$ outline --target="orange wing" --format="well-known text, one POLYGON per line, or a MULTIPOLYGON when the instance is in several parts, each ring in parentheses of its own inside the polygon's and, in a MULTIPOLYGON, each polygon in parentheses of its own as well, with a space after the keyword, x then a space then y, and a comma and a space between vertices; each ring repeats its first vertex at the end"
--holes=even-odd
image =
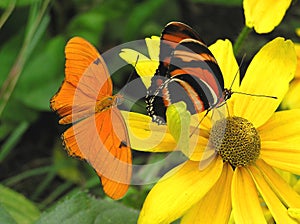
POLYGON ((64 124, 74 122, 91 114, 90 108, 96 107, 95 106, 96 101, 106 96, 112 96, 112 83, 105 62, 96 49, 88 42, 82 38, 78 37, 73 37, 67 44, 65 50, 66 59, 65 70, 65 79, 56 95, 54 95, 50 101, 50 107, 62 117, 59 123, 64 124))
POLYGON ((62 124, 73 123, 73 126, 66 130, 62 136, 64 144, 69 154, 88 161, 97 173, 101 180, 105 193, 113 199, 119 199, 127 192, 131 177, 132 169, 132 161, 128 135, 124 121, 120 112, 115 105, 116 96, 112 96, 112 83, 105 62, 96 49, 90 44, 82 38, 75 37, 68 42, 65 50, 66 58, 65 79, 58 93, 51 99, 50 103, 51 108, 59 114, 61 118, 59 122, 62 124))

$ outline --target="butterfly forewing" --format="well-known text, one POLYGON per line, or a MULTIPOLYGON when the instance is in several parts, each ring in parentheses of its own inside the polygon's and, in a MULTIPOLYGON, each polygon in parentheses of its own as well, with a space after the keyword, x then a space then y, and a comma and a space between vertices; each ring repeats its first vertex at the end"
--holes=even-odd
POLYGON ((165 123, 165 115, 166 109, 170 104, 183 101, 187 104, 187 109, 193 114, 212 108, 221 101, 224 88, 224 82, 222 74, 218 65, 214 57, 197 33, 190 27, 182 23, 176 22, 172 22, 167 25, 163 31, 161 36, 160 57, 160 64, 154 76, 146 97, 147 109, 149 114, 156 123, 165 123))
MULTIPOLYGON (((201 112, 204 110, 209 109, 218 103, 222 96, 224 88, 224 82, 222 74, 220 69, 214 57, 207 47, 200 42, 196 40, 190 39, 186 39, 181 41, 175 49, 171 58, 169 69, 170 79, 176 79, 177 82, 182 83, 181 85, 186 89, 187 93, 194 92, 188 88, 183 86, 190 86, 196 92, 198 96, 198 100, 205 102, 205 106, 202 110, 200 109, 196 109, 196 112, 201 112)), ((193 100, 194 103, 197 104, 197 102, 193 100)), ((193 98, 192 94, 191 96, 192 100, 193 98)))
POLYGON ((59 114, 62 118, 59 122, 63 124, 73 122, 88 114, 82 115, 85 113, 90 112, 90 110, 95 104, 96 100, 106 95, 112 95, 112 85, 110 77, 104 61, 98 52, 90 43, 79 37, 73 37, 67 44, 65 50, 66 59, 65 70, 65 78, 61 87, 56 95, 51 99, 50 104, 51 108, 59 114))
POLYGON ((172 22, 168 24, 167 24, 162 32, 161 36, 160 51, 159 59, 160 61, 160 65, 158 71, 161 75, 164 75, 165 71, 169 70, 168 69, 168 66, 170 62, 170 57, 173 50, 175 49, 179 42, 183 40, 188 38, 195 39, 199 41, 201 41, 200 37, 197 32, 187 25, 179 22, 172 22))

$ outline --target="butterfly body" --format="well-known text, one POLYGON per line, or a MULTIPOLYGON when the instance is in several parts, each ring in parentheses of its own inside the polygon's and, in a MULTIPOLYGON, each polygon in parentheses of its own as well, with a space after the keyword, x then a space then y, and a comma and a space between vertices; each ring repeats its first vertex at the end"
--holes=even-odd
POLYGON ((53 111, 57 112, 61 118, 59 124, 73 124, 62 135, 63 143, 69 155, 74 156, 87 161, 94 169, 100 178, 105 193, 113 199, 118 199, 124 196, 128 189, 131 177, 132 169, 132 164, 130 144, 126 126, 122 116, 117 106, 123 98, 119 95, 112 95, 113 88, 109 73, 105 63, 103 59, 96 49, 87 41, 79 37, 73 37, 67 44, 65 50, 66 57, 65 74, 65 78, 59 91, 54 95, 50 101, 50 106, 53 111))
POLYGON ((224 83, 223 76, 215 58, 196 32, 191 27, 179 22, 171 22, 162 30, 160 45, 159 66, 151 81, 151 85, 147 92, 146 101, 148 113, 154 121, 160 124, 166 123, 166 108, 171 104, 181 101, 186 103, 188 111, 193 114, 201 112, 205 110, 210 110, 218 106, 231 96, 231 92, 224 88, 224 83))
POLYGON ((94 111, 97 113, 101 112, 105 110, 111 109, 113 107, 118 105, 119 99, 121 99, 121 96, 117 95, 113 95, 115 96, 109 96, 105 97, 102 99, 98 101, 97 101, 94 111))

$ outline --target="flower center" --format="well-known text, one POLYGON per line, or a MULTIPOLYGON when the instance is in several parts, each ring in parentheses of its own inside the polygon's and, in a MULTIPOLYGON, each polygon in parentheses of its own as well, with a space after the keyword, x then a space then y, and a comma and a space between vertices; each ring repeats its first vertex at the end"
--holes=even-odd
POLYGON ((249 165, 254 164, 259 156, 260 152, 260 137, 257 130, 255 128, 248 120, 241 117, 227 117, 229 118, 218 120, 213 126, 210 135, 210 141, 213 145, 218 153, 222 158, 224 162, 228 162, 234 167, 245 166, 249 165))

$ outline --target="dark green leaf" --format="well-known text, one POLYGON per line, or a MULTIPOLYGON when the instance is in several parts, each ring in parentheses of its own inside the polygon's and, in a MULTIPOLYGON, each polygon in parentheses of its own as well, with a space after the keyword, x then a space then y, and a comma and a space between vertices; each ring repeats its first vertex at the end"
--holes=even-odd
MULTIPOLYGON (((15 5, 18 6, 25 6, 30 5, 37 2, 42 1, 40 0, 16 0, 16 1, 15 5)), ((8 4, 12 4, 13 1, 11 0, 1 0, 0 3, 0 8, 6 8, 10 5, 8 4)))
POLYGON ((196 2, 210 4, 226 5, 235 6, 242 6, 243 0, 193 0, 193 2, 196 2))
POLYGON ((3 112, 1 119, 14 124, 18 124, 19 122, 26 121, 31 122, 37 119, 38 114, 37 111, 34 110, 29 108, 17 99, 16 99, 14 95, 13 95, 8 102, 3 112))
POLYGON ((55 144, 55 147, 53 153, 53 160, 54 164, 56 167, 60 167, 57 172, 59 176, 65 179, 74 183, 79 183, 82 179, 83 178, 79 170, 78 163, 79 165, 79 160, 67 156, 67 153, 63 148, 61 141, 59 141, 59 142, 55 144))
POLYGON ((54 206, 51 210, 42 214, 40 219, 38 220, 37 224, 55 224, 59 223, 70 224, 78 223, 93 224, 102 223, 100 224, 116 223, 120 224, 124 223, 125 224, 136 223, 138 215, 138 211, 126 207, 122 205, 117 202, 98 199, 93 198, 84 192, 79 192, 74 195, 67 198, 63 201, 54 206))
POLYGON ((149 0, 143 2, 136 6, 132 12, 130 14, 127 24, 127 28, 124 35, 125 35, 125 40, 132 40, 136 35, 143 25, 153 14, 153 12, 156 12, 159 8, 159 7, 163 5, 166 0, 158 0, 152 1, 154 0, 149 0))
POLYGON ((27 199, 22 195, 2 185, 0 185, 0 202, 3 207, 17 223, 28 224, 26 223, 30 224, 39 218, 40 213, 38 209, 32 202, 27 199))
POLYGON ((1 64, 0 69, 0 86, 1 86, 6 78, 12 67, 14 63, 22 44, 23 36, 23 30, 16 35, 8 40, 3 46, 0 50, 0 60, 1 64))

